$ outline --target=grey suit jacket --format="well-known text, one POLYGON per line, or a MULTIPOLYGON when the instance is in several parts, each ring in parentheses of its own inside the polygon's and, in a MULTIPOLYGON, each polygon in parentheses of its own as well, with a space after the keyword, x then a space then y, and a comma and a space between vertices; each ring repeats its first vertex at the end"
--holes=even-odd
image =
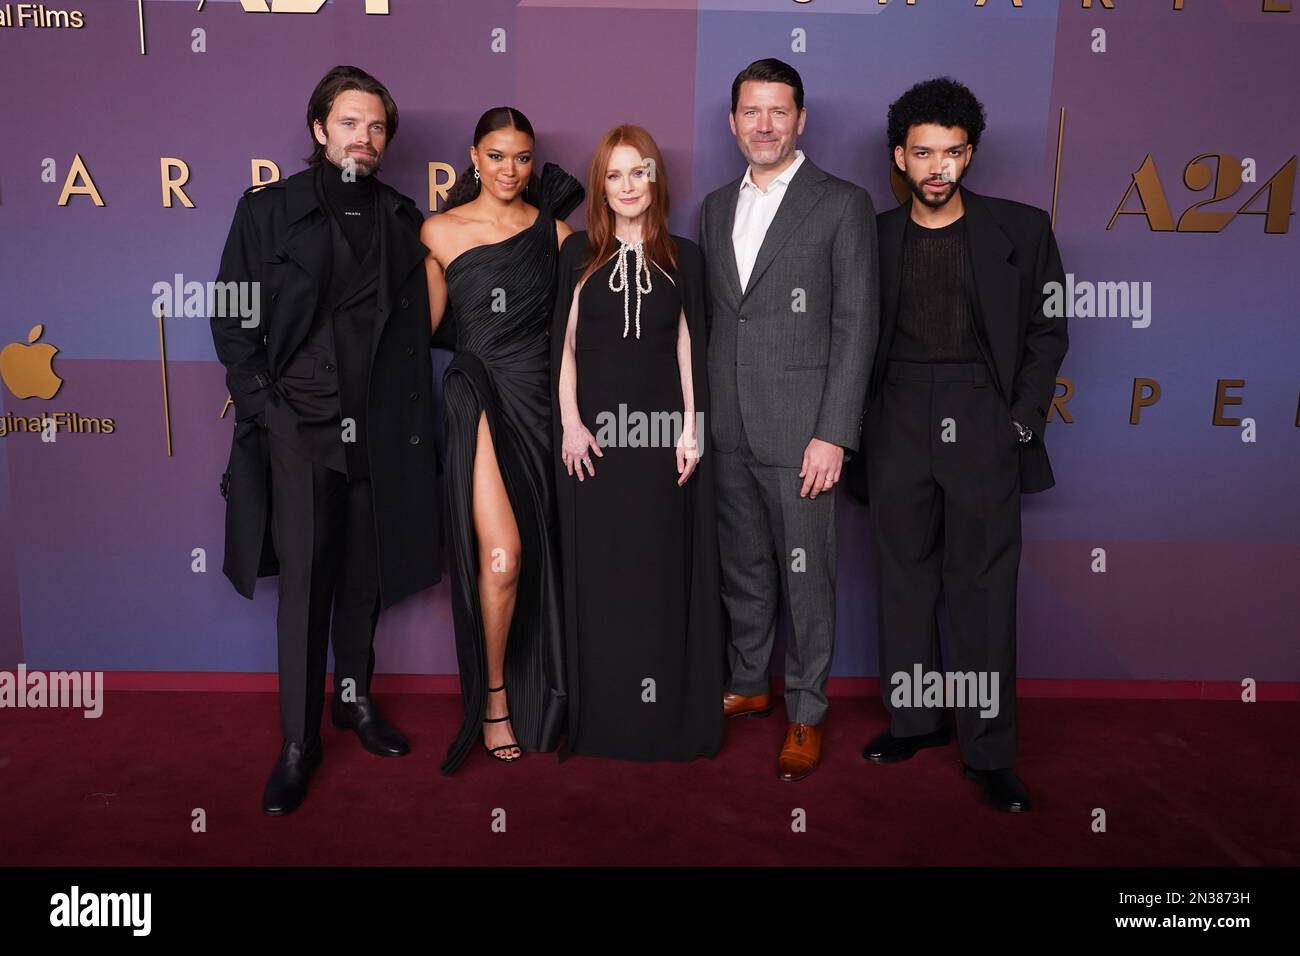
POLYGON ((879 332, 879 282, 875 211, 866 190, 821 171, 806 156, 790 183, 760 248, 746 290, 741 290, 731 236, 742 177, 708 194, 701 209, 700 244, 705 254, 709 310, 708 366, 712 404, 711 432, 717 451, 736 451, 743 430, 756 458, 765 464, 799 468, 808 442, 814 437, 856 451, 869 376, 879 332))

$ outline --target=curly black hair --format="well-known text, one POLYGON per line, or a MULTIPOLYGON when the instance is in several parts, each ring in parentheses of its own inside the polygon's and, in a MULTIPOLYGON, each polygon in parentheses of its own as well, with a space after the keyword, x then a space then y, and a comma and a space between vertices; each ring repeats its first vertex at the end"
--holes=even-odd
POLYGON ((976 149, 985 126, 985 113, 982 104, 966 86, 949 77, 940 77, 920 82, 909 89, 889 107, 887 127, 890 152, 896 147, 906 145, 907 134, 912 126, 923 124, 935 124, 946 127, 960 127, 966 132, 969 144, 976 149))

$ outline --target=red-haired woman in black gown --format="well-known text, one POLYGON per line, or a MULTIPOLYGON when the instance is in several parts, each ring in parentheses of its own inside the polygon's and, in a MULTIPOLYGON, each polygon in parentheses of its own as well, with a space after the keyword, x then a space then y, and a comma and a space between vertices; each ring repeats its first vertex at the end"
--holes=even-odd
POLYGON ((721 744, 724 644, 709 433, 704 284, 701 253, 695 242, 667 233, 668 183, 661 155, 651 136, 639 126, 621 126, 608 133, 596 149, 589 176, 588 230, 572 235, 561 248, 559 286, 551 334, 556 407, 553 420, 564 593, 569 730, 565 752, 634 760, 686 760, 716 753, 721 744))
POLYGON ((470 153, 473 166, 453 188, 444 211, 427 219, 420 236, 430 253, 426 262, 434 334, 444 320, 454 323, 455 356, 444 376, 447 457, 448 551, 464 719, 441 768, 448 775, 460 765, 480 735, 489 754, 511 763, 527 751, 554 751, 566 726, 566 698, 554 528, 550 419, 549 321, 555 294, 558 245, 570 232, 562 221, 582 199, 581 184, 558 167, 547 163, 539 178, 531 175, 535 136, 527 118, 514 108, 500 107, 486 112, 478 123, 470 153))

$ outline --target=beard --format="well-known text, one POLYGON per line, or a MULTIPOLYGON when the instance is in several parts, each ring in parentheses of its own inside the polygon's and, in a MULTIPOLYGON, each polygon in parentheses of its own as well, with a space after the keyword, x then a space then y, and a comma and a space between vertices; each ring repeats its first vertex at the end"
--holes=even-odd
POLYGON ((932 209, 941 208, 949 202, 956 193, 958 187, 965 174, 965 169, 951 184, 946 191, 938 195, 931 194, 925 190, 925 183, 935 181, 930 179, 922 180, 913 180, 910 176, 906 177, 912 192, 924 205, 932 209))
POLYGON ((350 164, 358 178, 369 176, 378 171, 381 157, 373 152, 368 154, 351 153, 345 148, 334 154, 327 150, 327 159, 341 170, 347 170, 350 164))

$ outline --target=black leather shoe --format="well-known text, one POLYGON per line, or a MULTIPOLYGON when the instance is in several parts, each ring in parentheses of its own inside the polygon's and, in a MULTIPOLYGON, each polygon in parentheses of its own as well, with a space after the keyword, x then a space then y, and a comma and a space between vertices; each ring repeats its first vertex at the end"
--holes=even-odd
POLYGON ((288 814, 298 806, 306 796, 308 780, 312 772, 321 762, 321 745, 319 739, 307 746, 295 742, 285 741, 279 758, 267 782, 262 799, 262 809, 265 814, 275 816, 288 814))
POLYGON ((963 763, 963 772, 966 777, 981 784, 985 800, 1000 809, 1009 812, 1028 812, 1032 806, 1026 789, 1012 769, 976 770, 963 763))
POLYGON ((345 703, 336 695, 331 702, 331 721, 336 728, 355 731, 364 748, 374 754, 391 757, 399 757, 409 753, 410 747, 405 738, 381 716, 375 701, 369 697, 359 697, 355 703, 345 703))
POLYGON ((949 730, 945 727, 928 734, 905 737, 896 737, 887 731, 879 735, 867 744, 863 752, 863 758, 881 764, 899 762, 910 758, 921 748, 943 746, 949 743, 950 737, 949 730))

